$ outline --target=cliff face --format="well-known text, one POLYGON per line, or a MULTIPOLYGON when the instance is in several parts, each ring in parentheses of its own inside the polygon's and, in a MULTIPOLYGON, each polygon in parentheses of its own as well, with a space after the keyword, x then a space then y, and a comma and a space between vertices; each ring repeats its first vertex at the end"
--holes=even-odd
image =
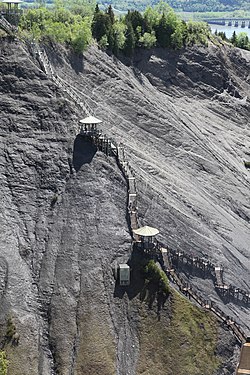
MULTIPOLYGON (((168 339, 160 337, 156 314, 147 310, 137 297, 134 288, 127 294, 118 293, 112 273, 113 262, 126 262, 130 254, 130 239, 126 218, 126 184, 114 160, 105 156, 78 136, 78 119, 84 116, 46 76, 23 44, 2 39, 0 45, 1 138, 0 165, 1 182, 0 239, 1 248, 0 271, 1 284, 0 335, 9 360, 9 370, 12 375, 83 374, 154 374, 149 348, 154 336, 158 375, 165 374, 165 362, 160 362, 168 339), (11 324, 20 335, 18 346, 5 335, 11 324)), ((243 167, 243 159, 247 159, 249 143, 249 103, 245 97, 249 92, 249 61, 238 52, 216 48, 188 50, 177 54, 159 51, 147 52, 135 57, 134 68, 128 67, 93 47, 81 58, 56 49, 47 50, 58 74, 79 90, 95 114, 104 120, 103 130, 125 145, 129 159, 137 174, 141 222, 158 227, 165 242, 173 247, 198 254, 207 254, 211 260, 225 264, 228 281, 245 288, 249 288, 249 192, 248 172, 243 167), (242 68, 236 68, 238 60, 242 68)), ((233 349, 225 353, 225 347, 235 345, 229 334, 220 330, 224 345, 209 339, 213 344, 209 350, 217 352, 219 360, 205 370, 201 367, 183 367, 178 373, 196 374, 200 371, 216 372, 218 367, 226 374, 232 373, 232 367, 224 365, 233 356, 233 349)), ((250 326, 247 309, 229 304, 226 308, 231 314, 235 313, 246 326, 250 326)), ((209 281, 200 282, 194 278, 193 283, 215 300, 220 301, 209 281)), ((203 325, 191 317, 186 333, 199 328, 201 337, 209 337, 203 325)), ((175 317, 170 299, 163 311, 163 324, 175 317)), ((199 341, 194 347, 196 352, 201 345, 199 341)), ((182 351, 187 345, 184 340, 182 351)))
MULTIPOLYGON (((249 290, 250 277, 249 270, 249 226, 250 216, 249 193, 249 171, 244 166, 243 160, 249 160, 249 121, 250 109, 249 52, 222 46, 211 45, 207 48, 196 47, 178 52, 164 51, 157 49, 153 51, 141 51, 133 58, 133 67, 127 66, 95 49, 91 49, 84 57, 81 64, 72 63, 72 56, 54 59, 55 68, 70 82, 82 92, 88 104, 93 108, 96 115, 106 120, 105 131, 126 146, 128 157, 137 174, 138 188, 140 192, 139 207, 142 223, 156 226, 160 231, 160 238, 171 247, 208 258, 225 269, 225 282, 249 290)), ((229 303, 224 307, 209 281, 201 283, 193 277, 192 282, 205 294, 213 298, 230 315, 235 315, 248 330, 250 325, 248 309, 229 303)), ((55 51, 50 58, 55 58, 55 51)))
MULTIPOLYGON (((54 365, 51 352, 55 353, 58 373, 68 373, 75 367, 81 369, 80 353, 76 360, 75 347, 85 348, 87 352, 95 351, 101 364, 104 346, 108 351, 103 373, 110 374, 115 372, 114 332, 109 309, 109 296, 106 291, 105 274, 112 274, 110 265, 113 259, 130 248, 126 217, 126 185, 114 161, 108 159, 76 135, 77 112, 34 63, 24 46, 17 42, 13 44, 1 41, 1 235, 1 335, 3 339, 8 329, 5 321, 10 317, 20 336, 19 343, 15 348, 9 343, 7 349, 11 374, 50 374, 54 365)), ((85 368, 77 373, 89 373, 85 368)), ((87 361, 86 368, 91 367, 87 361)))

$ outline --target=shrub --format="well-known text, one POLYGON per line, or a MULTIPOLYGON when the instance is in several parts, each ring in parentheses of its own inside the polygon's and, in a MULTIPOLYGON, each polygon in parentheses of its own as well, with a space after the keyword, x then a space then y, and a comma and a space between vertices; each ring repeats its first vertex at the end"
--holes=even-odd
POLYGON ((159 292, 165 295, 169 295, 169 285, 167 277, 163 271, 159 269, 159 268, 153 260, 150 260, 144 268, 144 270, 143 268, 145 280, 145 284, 155 284, 157 287, 159 292))
POLYGON ((0 375, 7 375, 8 361, 6 357, 6 353, 4 351, 0 351, 0 375))
POLYGON ((139 41, 142 45, 144 47, 149 49, 156 45, 156 38, 154 30, 152 33, 148 33, 146 32, 140 37, 139 41))
POLYGON ((5 336, 8 341, 12 340, 12 339, 16 332, 16 327, 11 317, 9 317, 7 321, 7 328, 5 336))

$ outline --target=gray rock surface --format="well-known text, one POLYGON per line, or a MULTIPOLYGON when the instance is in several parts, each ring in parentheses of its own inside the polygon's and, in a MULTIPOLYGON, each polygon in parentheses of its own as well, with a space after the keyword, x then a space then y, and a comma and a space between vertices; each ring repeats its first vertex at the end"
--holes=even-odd
MULTIPOLYGON (((173 248, 180 249, 201 256, 206 256, 216 264, 221 264, 225 269, 225 281, 249 291, 250 283, 249 262, 250 216, 249 170, 245 169, 243 161, 250 158, 250 126, 249 122, 250 110, 250 52, 228 47, 211 45, 207 48, 195 47, 182 51, 165 51, 157 49, 153 51, 141 51, 133 57, 133 67, 125 66, 119 61, 93 48, 77 63, 68 55, 68 59, 54 60, 55 67, 59 73, 81 92, 86 101, 93 109, 93 113, 104 120, 103 130, 125 145, 128 159, 136 172, 140 195, 138 203, 141 216, 141 223, 153 225, 160 229, 162 240, 173 248)), ((220 305, 225 312, 237 318, 248 332, 250 328, 249 309, 241 306, 224 305, 212 287, 206 288, 194 279, 194 283, 220 305)), ((51 58, 56 57, 53 52, 51 58)))
MULTIPOLYGON (((0 108, 1 112, 0 165, 1 184, 0 237, 1 254, 0 265, 1 322, 0 333, 4 336, 6 316, 11 316, 20 335, 20 344, 13 349, 9 349, 10 373, 14 375, 81 374, 135 374, 139 345, 137 332, 138 304, 126 295, 122 299, 113 297, 115 286, 111 267, 117 262, 126 262, 130 253, 130 239, 126 217, 126 184, 114 160, 108 158, 77 136, 79 118, 84 116, 41 70, 24 45, 2 40, 0 46, 0 108)), ((80 58, 53 46, 47 52, 58 74, 77 89, 93 110, 93 114, 104 120, 103 131, 125 145, 128 159, 136 172, 139 195, 138 204, 141 223, 158 227, 161 232, 160 239, 172 247, 199 254, 206 254, 213 262, 223 264, 228 281, 249 290, 249 222, 250 212, 249 189, 249 174, 242 162, 249 157, 249 54, 225 47, 221 49, 213 46, 172 53, 156 50, 151 54, 145 51, 135 56, 133 69, 93 47, 80 58)), ((193 282, 206 294, 210 296, 240 321, 246 329, 250 329, 249 309, 233 305, 224 306, 210 283, 193 278, 193 282)), ((223 374, 230 374, 225 367, 223 374)))

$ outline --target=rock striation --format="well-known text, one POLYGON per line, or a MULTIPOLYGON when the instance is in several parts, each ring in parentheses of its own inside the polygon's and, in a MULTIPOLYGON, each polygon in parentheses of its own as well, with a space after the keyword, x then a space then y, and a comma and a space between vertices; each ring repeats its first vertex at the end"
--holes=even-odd
MULTIPOLYGON (((150 366, 151 360, 144 366, 147 356, 140 351, 147 341, 147 326, 143 320, 145 312, 133 289, 124 294, 116 287, 111 266, 128 261, 131 249, 130 238, 126 215, 126 183, 114 159, 104 155, 78 135, 78 119, 84 116, 62 91, 46 76, 26 45, 4 38, 0 42, 0 108, 1 112, 0 165, 1 182, 0 239, 0 291, 1 295, 0 334, 9 359, 10 373, 14 375, 89 374, 121 375, 154 373, 150 366), (19 335, 18 346, 5 341, 8 317, 19 335)), ((249 54, 227 47, 193 48, 178 52, 144 51, 134 57, 133 65, 117 60, 92 46, 83 56, 77 56, 56 46, 47 46, 47 52, 56 72, 78 91, 96 116, 104 120, 103 131, 125 145, 127 156, 136 172, 139 192, 138 204, 141 223, 159 227, 161 234, 160 239, 171 247, 207 257, 215 263, 224 265, 227 282, 250 290, 249 260, 249 171, 245 169, 243 161, 249 157, 249 54)), ((246 307, 230 303, 225 306, 216 293, 211 282, 190 276, 190 280, 201 292, 214 300, 226 311, 237 318, 246 329, 250 329, 249 312, 246 307)), ((217 345, 217 353, 221 360, 219 374, 232 374, 235 340, 220 327, 221 340, 217 345)), ((166 325, 171 307, 169 301, 163 313, 166 325)), ((158 365, 158 375, 163 374, 165 370, 163 362, 158 365)), ((151 326, 156 316, 147 310, 151 326)))

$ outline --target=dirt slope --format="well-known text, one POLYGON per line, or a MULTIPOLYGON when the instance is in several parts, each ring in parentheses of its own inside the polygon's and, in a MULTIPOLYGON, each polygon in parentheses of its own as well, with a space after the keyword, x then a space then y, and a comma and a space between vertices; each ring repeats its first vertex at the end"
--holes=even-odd
MULTIPOLYGON (((153 338, 157 336, 156 314, 148 311, 135 296, 134 289, 127 295, 117 294, 111 266, 115 262, 126 262, 130 253, 130 239, 126 218, 126 184, 116 163, 76 136, 78 129, 78 119, 84 116, 45 75, 24 45, 3 39, 0 46, 1 136, 1 208, 0 213, 1 235, 1 302, 0 317, 2 342, 5 336, 7 318, 11 317, 20 338, 18 346, 5 342, 11 375, 88 374, 142 374, 147 351, 147 327, 142 324, 146 309, 151 326, 156 328, 153 338)), ((133 69, 93 47, 81 58, 55 48, 48 51, 57 73, 80 91, 95 114, 104 120, 103 130, 126 146, 128 157, 137 174, 141 222, 157 226, 161 231, 161 238, 170 246, 199 254, 207 254, 214 262, 224 264, 228 281, 249 289, 249 176, 242 163, 249 150, 249 103, 246 97, 249 93, 249 63, 238 51, 213 47, 170 54, 156 49, 151 55, 146 51, 135 57, 133 69)), ((229 334, 220 329, 224 343, 216 344, 222 362, 218 373, 230 374, 233 352, 235 343, 229 334)), ((224 308, 250 328, 248 310, 231 304, 224 308)), ((199 289, 221 303, 210 282, 197 280, 199 289)), ((154 374, 151 358, 147 365, 147 374, 154 374)), ((164 361, 157 366, 159 375, 164 374, 164 361)), ((171 306, 167 305, 163 313, 166 323, 171 306)), ((161 352, 156 351, 156 359, 160 362, 161 352)), ((192 332, 192 317, 188 330, 192 332)), ((201 370, 193 368, 193 375, 201 370)))

